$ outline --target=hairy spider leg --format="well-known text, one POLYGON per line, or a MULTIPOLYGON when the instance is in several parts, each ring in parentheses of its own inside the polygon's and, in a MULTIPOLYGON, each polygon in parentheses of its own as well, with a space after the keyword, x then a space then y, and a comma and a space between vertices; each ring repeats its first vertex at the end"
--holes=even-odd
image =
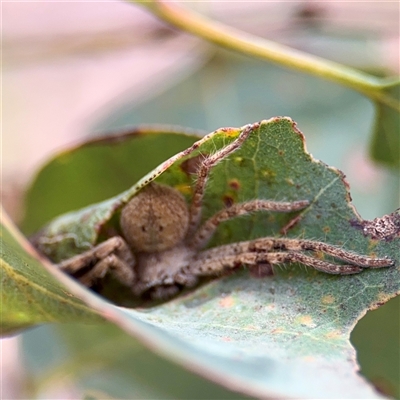
MULTIPOLYGON (((394 264, 393 260, 386 258, 376 258, 357 254, 343 249, 337 246, 330 245, 326 243, 317 241, 282 238, 273 239, 272 248, 273 250, 305 251, 321 252, 344 261, 366 268, 379 268, 392 266, 394 264)), ((261 240, 253 245, 259 250, 271 250, 270 244, 266 249, 264 247, 264 242, 261 240)))
POLYGON ((220 275, 230 269, 238 268, 242 265, 254 266, 262 263, 266 263, 271 265, 278 264, 292 263, 297 262, 323 272, 331 274, 341 274, 339 275, 355 274, 361 272, 364 268, 353 265, 340 265, 331 263, 297 252, 246 252, 233 255, 222 255, 213 259, 205 261, 203 260, 192 263, 188 272, 200 276, 215 276, 220 275))
POLYGON ((255 124, 247 125, 236 139, 228 145, 218 151, 214 154, 209 156, 203 160, 197 172, 197 178, 190 207, 190 215, 188 232, 187 237, 190 239, 200 224, 201 219, 202 205, 205 189, 209 174, 212 167, 227 156, 232 153, 240 147, 248 137, 253 130, 259 128, 259 123, 255 124))
POLYGON ((364 268, 376 268, 389 267, 395 264, 392 259, 385 258, 375 258, 357 254, 322 242, 302 239, 282 238, 265 237, 243 242, 233 243, 203 251, 197 256, 196 260, 206 262, 216 259, 220 256, 234 256, 247 253, 262 253, 278 251, 299 252, 310 251, 318 253, 324 253, 333 257, 364 268))
POLYGON ((212 237, 220 223, 233 218, 249 214, 253 212, 261 211, 290 212, 297 211, 303 209, 309 205, 309 201, 306 200, 290 202, 280 202, 268 200, 254 200, 243 203, 235 204, 228 208, 220 211, 215 214, 204 223, 194 235, 192 239, 188 244, 191 249, 198 250, 204 248, 212 237))
POLYGON ((132 284, 134 280, 134 273, 133 268, 135 264, 135 260, 129 248, 124 240, 120 236, 115 236, 101 243, 95 247, 83 253, 70 258, 57 264, 58 268, 71 275, 77 274, 81 270, 88 266, 92 266, 88 271, 78 278, 81 283, 87 286, 92 285, 96 279, 104 277, 108 270, 114 274, 119 281, 128 286, 132 284))
POLYGON ((124 285, 129 286, 133 283, 134 277, 133 271, 125 261, 118 257, 114 254, 110 254, 96 263, 90 271, 84 275, 79 279, 82 284, 89 287, 93 285, 96 281, 105 277, 108 272, 112 273, 115 277, 120 282, 124 285))

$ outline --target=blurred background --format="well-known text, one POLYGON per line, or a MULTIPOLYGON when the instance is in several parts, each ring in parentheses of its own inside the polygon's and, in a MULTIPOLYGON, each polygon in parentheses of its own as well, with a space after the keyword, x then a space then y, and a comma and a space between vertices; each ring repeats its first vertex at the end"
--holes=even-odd
MULTIPOLYGON (((342 170, 350 183, 353 202, 363 218, 372 219, 399 208, 399 174, 374 164, 367 155, 374 118, 373 104, 357 93, 332 83, 219 49, 199 39, 180 32, 159 21, 139 6, 115 2, 2 2, 3 41, 2 144, 2 201, 6 210, 17 223, 23 217, 23 192, 37 170, 54 152, 86 138, 138 124, 158 123, 185 126, 210 132, 223 126, 238 126, 279 115, 292 117, 306 136, 307 147, 314 157, 342 170)), ((399 3, 395 2, 242 2, 185 3, 212 18, 251 33, 378 75, 399 75, 399 3)), ((352 336, 363 372, 385 393, 400 398, 400 316, 400 302, 397 298, 365 317, 357 326, 352 336)), ((22 388, 34 384, 34 375, 27 362, 34 347, 44 341, 39 329, 2 342, 2 399, 23 398, 22 388)), ((70 382, 43 388, 37 398, 81 398, 79 390, 70 382)), ((44 371, 48 358, 34 366, 44 371)))

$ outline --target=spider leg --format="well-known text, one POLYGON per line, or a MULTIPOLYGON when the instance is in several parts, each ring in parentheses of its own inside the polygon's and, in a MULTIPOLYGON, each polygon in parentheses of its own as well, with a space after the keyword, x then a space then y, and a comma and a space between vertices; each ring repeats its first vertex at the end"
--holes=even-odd
POLYGON ((395 264, 392 259, 384 258, 374 258, 344 250, 338 247, 317 241, 306 240, 286 238, 279 238, 265 237, 248 241, 229 244, 206 250, 200 253, 199 258, 207 262, 217 258, 221 255, 230 256, 247 253, 262 253, 278 251, 285 251, 293 253, 300 253, 305 251, 309 251, 326 254, 339 259, 364 268, 374 268, 389 267, 395 264))
POLYGON ((115 277, 125 285, 131 285, 134 279, 134 274, 133 267, 135 264, 135 260, 125 241, 120 236, 115 236, 101 243, 95 247, 81 254, 75 256, 63 261, 57 265, 58 268, 69 274, 77 277, 84 285, 88 286, 92 285, 95 280, 104 277, 108 270, 113 273, 115 277))
POLYGON ((354 265, 349 265, 335 264, 306 255, 302 253, 294 252, 278 252, 274 253, 259 253, 257 258, 257 262, 267 262, 271 264, 278 264, 293 263, 297 262, 323 272, 330 274, 338 274, 342 275, 353 274, 361 272, 364 268, 354 265))
POLYGON ((197 172, 197 178, 190 208, 190 217, 189 222, 188 237, 191 237, 196 230, 200 223, 201 218, 202 204, 205 188, 211 168, 227 156, 237 150, 248 137, 253 130, 258 127, 256 123, 245 127, 236 139, 228 145, 218 151, 214 154, 209 156, 203 160, 197 172))
POLYGON ((207 245, 208 242, 215 232, 219 224, 224 221, 240 216, 249 214, 253 212, 260 211, 290 212, 300 210, 306 207, 310 203, 307 200, 291 202, 279 202, 267 200, 254 200, 243 203, 235 204, 228 208, 220 211, 215 214, 204 223, 195 234, 191 241, 188 244, 191 249, 200 249, 207 245))
POLYGON ((96 280, 104 278, 107 272, 111 272, 121 283, 127 286, 131 285, 133 281, 134 275, 133 271, 126 262, 119 258, 114 254, 110 254, 105 258, 99 261, 89 272, 85 274, 79 279, 82 284, 89 287, 93 285, 96 281, 96 280))
POLYGON ((252 243, 251 247, 258 251, 263 250, 284 250, 298 252, 311 251, 324 253, 338 259, 366 268, 377 268, 393 266, 394 262, 387 258, 374 258, 363 255, 361 255, 348 251, 336 246, 317 241, 285 238, 273 238, 266 242, 262 239, 258 239, 249 242, 252 243))
POLYGON ((331 274, 336 274, 345 275, 358 273, 362 271, 361 267, 353 265, 340 265, 327 262, 301 253, 293 252, 278 252, 274 253, 264 252, 258 253, 250 252, 233 255, 221 255, 220 257, 209 260, 198 260, 193 263, 182 272, 199 276, 214 276, 221 275, 226 271, 240 267, 242 265, 254 266, 263 263, 267 263, 271 265, 278 264, 293 263, 298 262, 323 272, 331 274))

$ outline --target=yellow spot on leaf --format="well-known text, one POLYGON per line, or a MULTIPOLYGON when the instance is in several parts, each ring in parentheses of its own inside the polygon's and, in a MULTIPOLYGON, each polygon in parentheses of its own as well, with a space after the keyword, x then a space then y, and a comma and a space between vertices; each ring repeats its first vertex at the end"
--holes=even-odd
POLYGON ((322 298, 321 300, 322 304, 331 304, 335 302, 335 297, 331 295, 327 295, 323 297, 322 298))
POLYGON ((296 322, 300 323, 301 325, 310 326, 311 326, 315 325, 311 316, 309 315, 305 315, 298 317, 296 320, 296 322))
POLYGON ((226 296, 219 301, 219 305, 224 308, 229 308, 233 306, 235 302, 232 296, 226 296))
POLYGON ((247 329, 245 330, 256 331, 260 330, 260 327, 253 325, 247 325, 245 328, 247 329))
POLYGON ((231 137, 236 138, 241 133, 238 129, 234 128, 225 128, 221 129, 226 137, 231 137))
POLYGON ((294 181, 292 179, 288 178, 285 179, 285 180, 288 184, 293 186, 294 185, 294 181))
POLYGON ((260 170, 260 172, 261 176, 267 179, 273 179, 276 175, 276 173, 274 171, 267 169, 263 170, 260 170))
POLYGON ((190 195, 192 194, 192 190, 190 185, 186 184, 180 184, 173 187, 178 190, 178 191, 184 195, 190 195))
POLYGON ((339 339, 341 336, 341 332, 337 330, 330 332, 325 335, 326 338, 329 339, 339 339))
POLYGON ((272 334, 278 334, 283 333, 285 332, 284 328, 278 327, 280 328, 277 328, 271 331, 272 334))
POLYGON ((379 241, 378 240, 370 239, 368 246, 368 250, 371 251, 376 248, 376 247, 379 243, 379 241))

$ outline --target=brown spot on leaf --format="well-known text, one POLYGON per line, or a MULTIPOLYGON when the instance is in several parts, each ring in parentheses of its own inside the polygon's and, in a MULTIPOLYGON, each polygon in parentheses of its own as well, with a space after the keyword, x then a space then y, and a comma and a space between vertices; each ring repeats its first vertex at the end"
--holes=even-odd
POLYGON ((223 196, 222 199, 224 203, 227 208, 231 207, 234 203, 234 198, 230 195, 227 194, 223 196))
POLYGON ((327 226, 323 227, 324 234, 325 232, 326 234, 330 232, 331 230, 332 229, 328 226, 327 226))
POLYGON ((238 180, 236 179, 232 179, 228 182, 229 188, 230 186, 233 190, 237 190, 236 191, 240 189, 240 184, 238 180))

